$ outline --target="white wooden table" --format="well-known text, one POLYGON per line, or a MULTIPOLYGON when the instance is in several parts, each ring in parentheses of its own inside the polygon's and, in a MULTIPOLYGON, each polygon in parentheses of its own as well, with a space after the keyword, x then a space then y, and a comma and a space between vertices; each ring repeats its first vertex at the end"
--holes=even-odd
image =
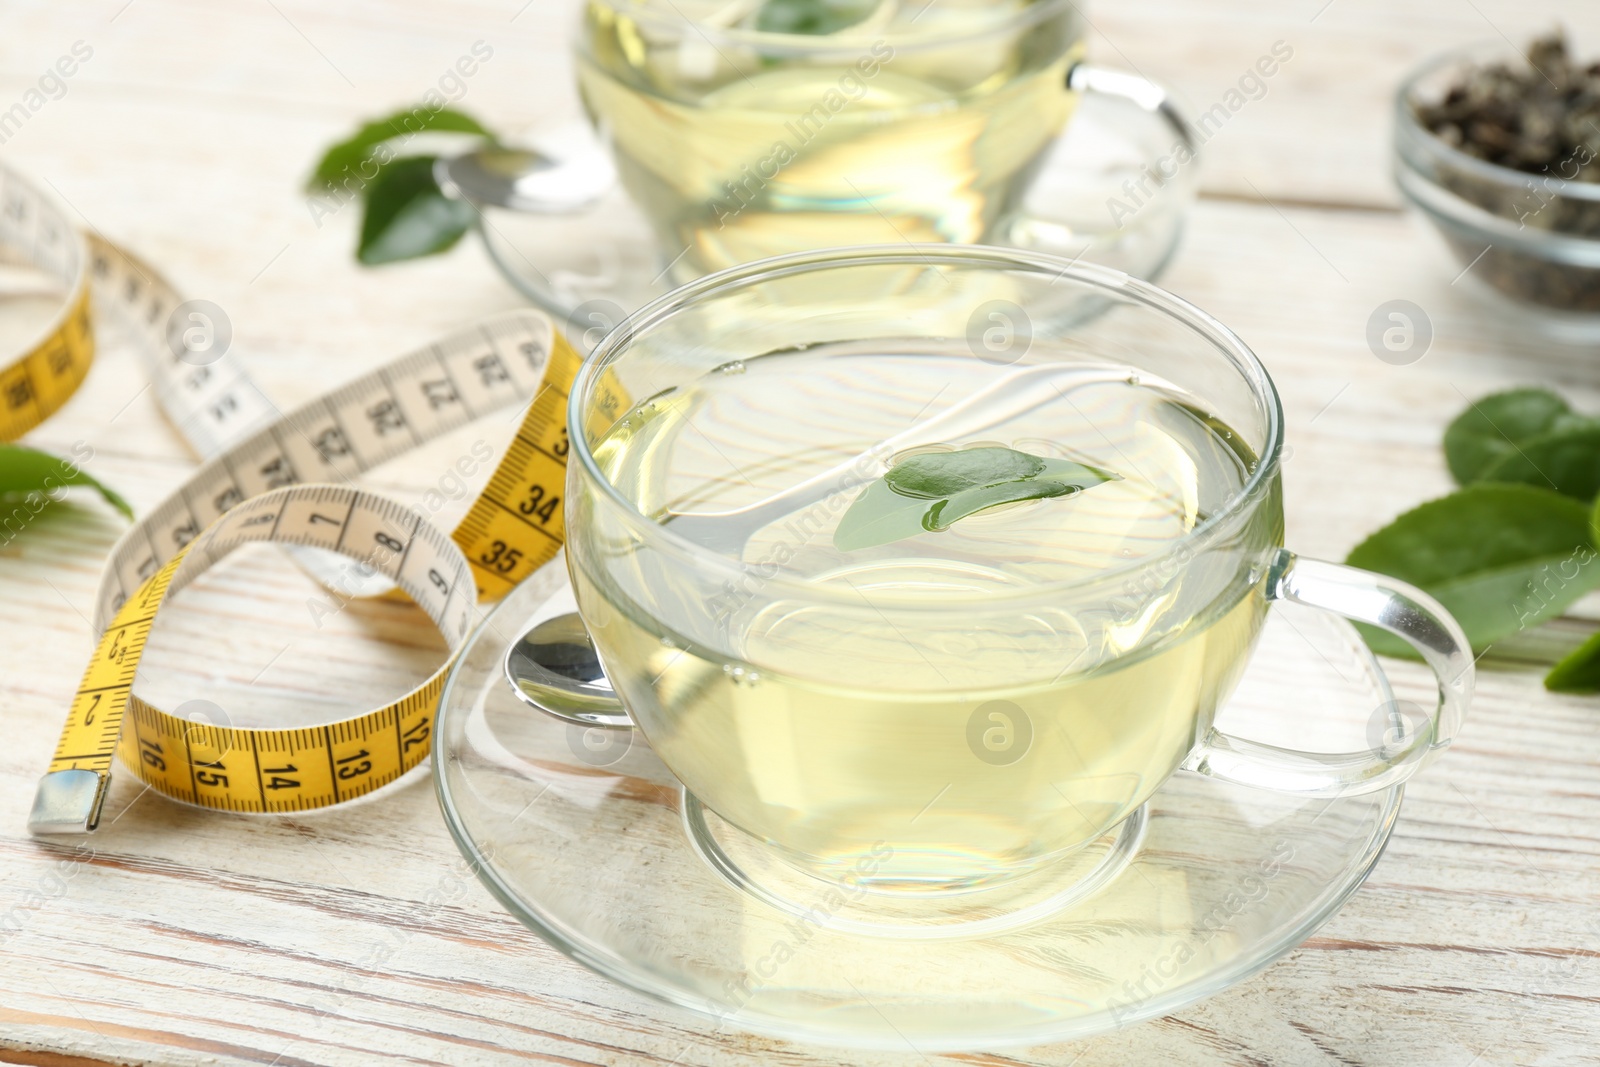
MULTIPOLYGON (((23 828, 32 793, 90 646, 90 602, 100 563, 123 523, 88 495, 57 507, 0 552, 0 909, 26 921, 0 944, 0 1061, 54 1066, 86 1062, 352 1064, 376 1062, 621 1064, 838 1063, 1548 1065, 1600 1063, 1600 699, 1545 694, 1537 665, 1491 656, 1461 742, 1409 791, 1400 827, 1370 881, 1318 936, 1255 979, 1196 1008, 1093 1041, 994 1056, 852 1055, 716 1031, 610 985, 567 961, 501 911, 458 862, 427 787, 317 817, 257 821, 193 812, 118 781, 92 855, 30 840, 23 828)), ((455 325, 518 302, 471 243, 442 259, 369 272, 352 264, 354 210, 316 222, 298 189, 317 150, 357 121, 419 97, 477 39, 494 48, 461 104, 510 130, 578 113, 564 46, 571 4, 555 0, 324 4, 300 0, 104 0, 72 5, 11 0, 0 17, 0 111, 80 39, 93 58, 0 148, 8 160, 52 184, 83 221, 159 262, 186 291, 225 307, 253 375, 285 406, 305 399, 455 325)), ((1283 393, 1294 456, 1287 467, 1290 542, 1303 553, 1338 558, 1372 527, 1449 486, 1436 441, 1464 400, 1515 382, 1556 383, 1581 409, 1600 411, 1600 351, 1551 346, 1487 317, 1424 228, 1401 212, 1386 171, 1389 94, 1403 70, 1433 51, 1478 37, 1527 37, 1564 16, 1582 44, 1600 52, 1600 9, 1557 0, 1120 0, 1092 8, 1094 57, 1169 81, 1192 111, 1206 110, 1276 40, 1295 55, 1208 145, 1203 196, 1167 285, 1231 323, 1266 360, 1283 393), (1437 333, 1427 358, 1403 368, 1375 360, 1363 339, 1372 309, 1397 296, 1422 305, 1437 333)), ((247 699, 346 701, 399 690, 441 655, 437 637, 407 608, 362 605, 317 632, 304 612, 305 580, 268 553, 216 572, 158 632, 148 661, 163 693, 201 682, 247 699), (264 624, 240 596, 247 583, 262 586, 280 621, 264 624)), ((193 463, 144 392, 133 354, 110 345, 78 398, 28 440, 63 453, 82 440, 95 450, 88 467, 147 509, 178 484, 193 463)), ((1574 644, 1593 624, 1563 619, 1540 642, 1574 644)))

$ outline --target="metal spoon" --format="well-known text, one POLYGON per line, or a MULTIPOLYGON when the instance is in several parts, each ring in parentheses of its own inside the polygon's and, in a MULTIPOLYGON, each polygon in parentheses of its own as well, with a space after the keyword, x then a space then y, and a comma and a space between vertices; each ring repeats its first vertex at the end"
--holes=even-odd
POLYGON ((508 650, 503 663, 504 674, 519 699, 538 710, 570 724, 587 727, 628 728, 633 724, 616 696, 580 617, 574 612, 544 620, 523 634, 508 650))
POLYGON ((728 511, 673 514, 666 527, 706 548, 738 558, 755 533, 798 510, 810 507, 839 492, 853 492, 880 476, 890 456, 912 447, 970 438, 1047 403, 1066 398, 1067 394, 1085 385, 1126 379, 1126 374, 1089 368, 1072 373, 1063 371, 1061 364, 1052 363, 1016 369, 940 412, 880 441, 875 447, 765 499, 728 511))
POLYGON ((481 207, 496 207, 541 214, 567 214, 579 211, 599 201, 616 183, 616 172, 608 152, 591 137, 565 136, 540 148, 486 145, 455 157, 442 157, 434 163, 434 179, 445 194, 481 207))

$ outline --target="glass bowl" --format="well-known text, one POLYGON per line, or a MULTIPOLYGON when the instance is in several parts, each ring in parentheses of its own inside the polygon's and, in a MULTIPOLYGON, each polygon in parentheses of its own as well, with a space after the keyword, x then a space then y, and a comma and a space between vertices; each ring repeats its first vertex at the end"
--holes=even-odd
POLYGON ((1405 80, 1396 94, 1394 124, 1394 174, 1402 196, 1436 227, 1456 257, 1463 273, 1530 312, 1546 326, 1578 325, 1600 330, 1600 184, 1569 179, 1586 160, 1561 160, 1547 174, 1536 174, 1481 160, 1449 144, 1422 125, 1416 114, 1417 105, 1438 102, 1470 68, 1501 63, 1519 68, 1528 62, 1508 43, 1496 41, 1453 51, 1426 62, 1405 80))

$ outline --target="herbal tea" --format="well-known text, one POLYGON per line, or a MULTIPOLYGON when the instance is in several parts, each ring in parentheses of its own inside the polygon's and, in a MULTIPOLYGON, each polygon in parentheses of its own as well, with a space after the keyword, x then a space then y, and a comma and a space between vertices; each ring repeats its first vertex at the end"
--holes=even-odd
MULTIPOLYGON (((875 883, 900 888, 979 885, 1086 842, 1126 817, 1184 758, 1233 684, 1264 616, 1253 551, 1206 551, 1154 561, 1242 491, 1256 461, 1241 440, 1194 399, 1122 367, 1057 364, 1002 368, 920 341, 916 351, 885 351, 881 344, 822 345, 728 365, 638 405, 594 447, 601 474, 643 515, 750 566, 708 601, 685 592, 671 565, 601 531, 616 550, 574 560, 577 595, 612 682, 657 754, 721 817, 811 866, 840 874, 876 847, 875 883), (1144 560, 1139 580, 1116 573, 1144 560), (1012 602, 1057 585, 1060 594, 1012 602)), ((1267 531, 1250 542, 1278 537, 1277 508, 1258 508, 1267 531)))
POLYGON ((669 258, 686 249, 675 268, 679 279, 772 255, 826 246, 909 241, 974 243, 988 238, 998 221, 1017 208, 1035 169, 1073 110, 1076 97, 1065 88, 1066 70, 1081 53, 1081 31, 1069 7, 1023 0, 977 5, 938 0, 925 4, 861 3, 858 21, 816 24, 795 17, 796 0, 740 3, 651 0, 626 6, 595 0, 587 8, 579 57, 579 88, 591 117, 611 140, 622 183, 655 224, 669 258), (747 31, 773 27, 804 33, 805 48, 759 43, 747 31))

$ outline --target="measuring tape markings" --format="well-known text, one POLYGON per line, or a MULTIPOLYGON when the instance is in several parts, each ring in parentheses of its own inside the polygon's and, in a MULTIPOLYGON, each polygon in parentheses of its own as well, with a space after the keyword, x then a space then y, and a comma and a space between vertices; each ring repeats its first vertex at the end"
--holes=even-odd
POLYGON ((190 722, 154 708, 131 694, 134 674, 161 603, 244 543, 289 543, 335 551, 384 573, 420 605, 443 633, 453 657, 469 630, 477 598, 466 561, 450 537, 410 509, 377 494, 341 486, 305 486, 274 490, 236 506, 165 563, 116 614, 102 636, 85 674, 51 768, 87 786, 86 774, 109 776, 112 749, 155 790, 192 803, 239 812, 299 811, 348 800, 393 782, 428 754, 432 718, 449 660, 415 690, 382 708, 336 724, 298 729, 246 729, 190 722))
POLYGON ((19 253, 28 263, 60 282, 66 294, 61 307, 37 340, 25 347, 21 356, 0 372, 0 440, 13 441, 60 408, 84 380, 93 361, 94 349, 85 266, 87 254, 83 240, 54 205, 12 172, 0 166, 0 244, 19 253))
MULTIPOLYGON (((177 565, 203 530, 233 528, 235 514, 257 514, 258 501, 287 500, 272 522, 337 488, 300 483, 349 479, 509 403, 534 395, 513 442, 544 442, 547 448, 510 449, 457 532, 464 571, 469 605, 479 598, 475 572, 508 587, 554 556, 560 546, 561 436, 555 376, 571 376, 579 361, 540 313, 516 312, 487 321, 399 359, 264 427, 208 462, 114 546, 96 601, 96 623, 106 634, 75 699, 29 824, 38 833, 92 830, 111 770, 113 748, 149 785, 168 795, 205 807, 258 812, 302 811, 350 799, 388 784, 424 759, 445 667, 401 701, 332 727, 290 732, 198 725, 154 708, 131 694, 131 678, 105 674, 101 663, 137 665, 151 618, 168 590, 156 580, 177 565), (546 486, 544 514, 522 514, 511 493, 546 486), (398 751, 363 743, 377 733, 400 737, 398 751), (102 713, 105 692, 120 701, 102 713), (282 763, 263 762, 260 753, 284 757, 282 763), (121 730, 124 706, 133 729, 121 730)), ((284 535, 256 538, 337 551, 395 581, 421 531, 435 529, 418 511, 387 500, 338 523, 291 522, 284 535), (374 526, 362 516, 389 515, 389 524, 374 526), (327 536, 312 536, 307 524, 327 526, 327 536)), ((415 600, 417 584, 398 583, 415 600)), ((447 579, 451 593, 463 588, 459 579, 447 579)), ((461 638, 446 634, 453 651, 461 638)))
MULTIPOLYGON (((96 605, 96 625, 101 627, 135 590, 202 529, 240 502, 273 489, 310 482, 347 481, 484 415, 554 390, 545 377, 572 371, 577 359, 540 312, 522 311, 499 316, 409 354, 319 398, 250 435, 207 462, 119 541, 112 551, 96 605)), ((534 400, 517 435, 551 437, 550 406, 534 400)), ((564 477, 564 464, 539 453, 548 462, 523 465, 507 474, 551 481, 564 477)), ((559 547, 560 526, 551 524, 547 558, 559 547)), ((474 539, 463 539, 463 550, 486 554, 474 539)), ((514 581, 531 572, 518 567, 505 575, 514 581)), ((486 506, 480 498, 462 526, 486 506)), ((509 452, 496 472, 508 468, 509 452)), ((530 534, 523 532, 517 542, 527 542, 530 534)))
MULTIPOLYGON (((62 406, 86 373, 95 352, 89 298, 127 323, 151 374, 158 401, 185 438, 210 459, 114 545, 96 596, 95 628, 102 633, 35 801, 30 827, 36 833, 81 833, 96 826, 116 754, 156 790, 200 806, 246 812, 302 811, 355 798, 390 783, 427 757, 435 707, 449 661, 421 686, 387 706, 326 727, 269 730, 216 726, 173 716, 133 696, 132 683, 156 612, 165 599, 242 542, 262 540, 333 551, 387 576, 423 608, 443 593, 460 617, 435 614, 454 656, 477 598, 499 596, 555 555, 562 544, 567 392, 581 360, 541 312, 519 311, 490 318, 381 367, 283 416, 225 352, 198 364, 173 335, 181 297, 152 267, 106 241, 80 236, 50 199, 0 164, 0 241, 63 281, 70 296, 44 337, 0 375, 0 438, 24 432, 62 406), (418 511, 350 486, 351 478, 514 402, 527 404, 520 426, 482 494, 448 539, 418 511), (442 537, 462 567, 459 575, 433 565, 415 581, 412 546, 428 545, 434 560, 442 537), (350 510, 334 532, 334 515, 304 509, 350 499, 350 510), (20 404, 5 408, 12 386, 20 404)), ((628 401, 614 379, 602 381, 596 419, 621 413, 628 401)), ((295 560, 343 599, 328 559, 298 552, 295 560)))
POLYGON ((59 281, 64 293, 61 310, 17 359, 0 371, 0 441, 15 440, 63 406, 85 379, 95 356, 94 318, 107 311, 134 330, 136 346, 145 364, 159 403, 187 441, 203 455, 213 455, 242 431, 278 417, 276 408, 245 373, 240 362, 221 353, 198 364, 177 335, 182 325, 171 317, 185 301, 161 275, 142 260, 98 236, 83 236, 54 200, 14 170, 0 163, 0 246, 59 281))

